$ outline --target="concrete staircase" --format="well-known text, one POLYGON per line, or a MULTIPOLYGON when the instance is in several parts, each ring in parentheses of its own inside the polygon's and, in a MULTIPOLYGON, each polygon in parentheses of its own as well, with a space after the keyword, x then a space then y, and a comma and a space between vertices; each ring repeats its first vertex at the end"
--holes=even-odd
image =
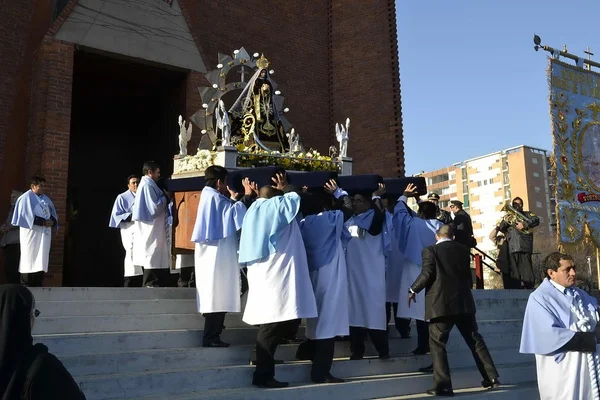
MULTIPOLYGON (((233 344, 229 349, 200 348, 204 319, 195 311, 195 291, 191 289, 165 288, 159 289, 137 288, 42 288, 33 290, 37 307, 41 312, 34 328, 34 339, 45 344, 58 356, 80 385, 88 400, 123 399, 153 400, 236 399, 416 399, 433 384, 431 375, 414 372, 430 363, 430 357, 408 355, 416 345, 416 338, 402 340, 390 326, 390 346, 392 358, 386 361, 377 359, 373 348, 368 343, 366 360, 349 361, 349 343, 338 341, 332 373, 348 380, 343 384, 310 385, 310 363, 293 361, 297 345, 286 345, 278 347, 277 358, 285 360, 284 364, 276 367, 277 378, 292 383, 289 388, 268 390, 252 388, 251 381, 253 367, 248 365, 257 329, 241 322, 241 314, 228 314, 222 340, 233 344)), ((475 291, 479 326, 499 370, 504 388, 494 391, 484 391, 479 388, 481 379, 470 354, 458 332, 453 330, 448 347, 454 388, 463 398, 518 399, 538 399, 534 357, 518 354, 518 348, 523 314, 528 291, 475 291)))

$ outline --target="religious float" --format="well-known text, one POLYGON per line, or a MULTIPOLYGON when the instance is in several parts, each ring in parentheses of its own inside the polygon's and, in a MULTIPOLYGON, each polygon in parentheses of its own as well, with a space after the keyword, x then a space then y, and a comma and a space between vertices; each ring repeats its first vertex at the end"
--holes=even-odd
POLYGON ((247 177, 261 186, 271 184, 271 179, 277 172, 285 170, 290 184, 311 191, 322 190, 324 184, 331 179, 336 179, 341 186, 350 193, 360 190, 376 190, 379 183, 385 182, 388 189, 388 196, 399 196, 409 182, 417 184, 420 194, 427 192, 424 178, 410 178, 384 179, 378 175, 352 176, 352 158, 347 156, 350 125, 349 117, 344 123, 336 123, 335 132, 339 147, 330 146, 327 156, 313 149, 305 150, 299 134, 284 116, 290 110, 283 106, 284 98, 272 76, 274 72, 264 55, 257 53, 251 55, 242 47, 231 55, 219 54, 217 69, 209 72, 205 75, 210 86, 199 88, 203 108, 196 112, 187 123, 179 116, 179 154, 174 157, 173 175, 167 184, 168 190, 175 194, 175 253, 185 253, 194 249, 194 243, 190 242, 202 188, 204 184, 204 171, 214 164, 229 169, 228 185, 237 192, 243 192, 242 179, 247 177), (188 155, 188 144, 193 130, 192 123, 200 129, 202 135, 196 154, 188 155), (233 92, 241 92, 230 106, 225 105, 224 96, 233 92), (233 69, 240 70, 241 81, 229 81, 228 76, 233 69), (252 75, 246 83, 245 77, 249 70, 252 75))

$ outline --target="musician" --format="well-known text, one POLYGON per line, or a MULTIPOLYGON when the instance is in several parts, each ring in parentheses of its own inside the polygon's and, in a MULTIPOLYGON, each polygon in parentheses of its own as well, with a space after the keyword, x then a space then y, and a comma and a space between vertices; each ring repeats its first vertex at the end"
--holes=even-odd
POLYGON ((427 200, 435 204, 437 209, 436 214, 436 219, 443 223, 444 224, 448 224, 452 222, 452 218, 451 213, 447 211, 440 208, 439 205, 440 196, 436 193, 433 192, 428 195, 427 200))
POLYGON ((532 229, 538 226, 540 222, 538 217, 529 211, 523 211, 523 200, 519 197, 515 197, 512 202, 513 211, 509 211, 505 218, 498 227, 498 231, 504 233, 508 244, 509 254, 509 269, 510 277, 509 282, 505 282, 505 289, 520 289, 522 285, 526 289, 533 289, 535 281, 532 262, 533 244, 533 234, 532 229))

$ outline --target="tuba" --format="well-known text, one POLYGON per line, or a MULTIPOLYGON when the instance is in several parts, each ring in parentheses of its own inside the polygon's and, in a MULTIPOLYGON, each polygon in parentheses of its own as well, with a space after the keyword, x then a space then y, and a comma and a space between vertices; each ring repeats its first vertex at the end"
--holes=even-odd
MULTIPOLYGON (((511 226, 516 227, 517 223, 521 222, 525 223, 529 225, 533 221, 520 212, 511 205, 510 201, 506 201, 501 211, 506 213, 503 219, 508 222, 511 226)), ((530 234, 532 231, 532 229, 523 229, 521 232, 525 234, 530 234)))

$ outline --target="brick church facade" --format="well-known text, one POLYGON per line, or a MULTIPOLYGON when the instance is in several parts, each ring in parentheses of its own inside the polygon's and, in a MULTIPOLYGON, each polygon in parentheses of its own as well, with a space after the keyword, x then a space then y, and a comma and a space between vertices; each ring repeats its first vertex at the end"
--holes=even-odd
MULTIPOLYGON (((301 135, 304 145, 326 153, 330 145, 335 145, 334 124, 351 118, 349 155, 354 158, 354 173, 376 173, 386 176, 403 176, 404 161, 395 0, 317 0, 305 2, 248 0, 243 2, 204 0, 31 0, 15 1, 1 0, 4 22, 0 29, 0 218, 6 218, 11 188, 26 189, 28 176, 39 174, 47 179, 47 193, 54 202, 62 225, 53 238, 49 271, 44 286, 95 284, 85 276, 101 276, 101 264, 76 272, 68 272, 67 264, 83 265, 85 258, 70 258, 69 241, 89 234, 96 241, 104 241, 98 230, 107 230, 107 199, 97 211, 85 212, 84 199, 102 197, 106 191, 113 200, 132 168, 114 161, 130 157, 135 162, 137 174, 144 159, 157 159, 153 154, 161 144, 147 144, 162 139, 143 132, 162 132, 175 138, 177 134, 176 115, 183 114, 186 119, 203 107, 197 87, 206 85, 204 74, 216 68, 219 53, 229 54, 240 47, 265 54, 276 71, 274 77, 286 96, 287 118, 301 135), (76 235, 69 223, 79 206, 81 219, 76 235), (141 130, 134 141, 127 138, 136 126, 141 130), (156 95, 157 100, 138 107, 138 103, 156 95), (124 107, 128 114, 111 120, 124 107), (118 186, 108 189, 107 181, 116 181, 118 186), (120 104, 107 109, 112 101, 120 104)), ((102 258, 103 248, 97 245, 86 254, 91 259, 102 258)), ((175 146, 171 155, 162 153, 163 170, 168 173, 175 146)), ((198 144, 201 132, 195 127, 189 150, 198 144)))

